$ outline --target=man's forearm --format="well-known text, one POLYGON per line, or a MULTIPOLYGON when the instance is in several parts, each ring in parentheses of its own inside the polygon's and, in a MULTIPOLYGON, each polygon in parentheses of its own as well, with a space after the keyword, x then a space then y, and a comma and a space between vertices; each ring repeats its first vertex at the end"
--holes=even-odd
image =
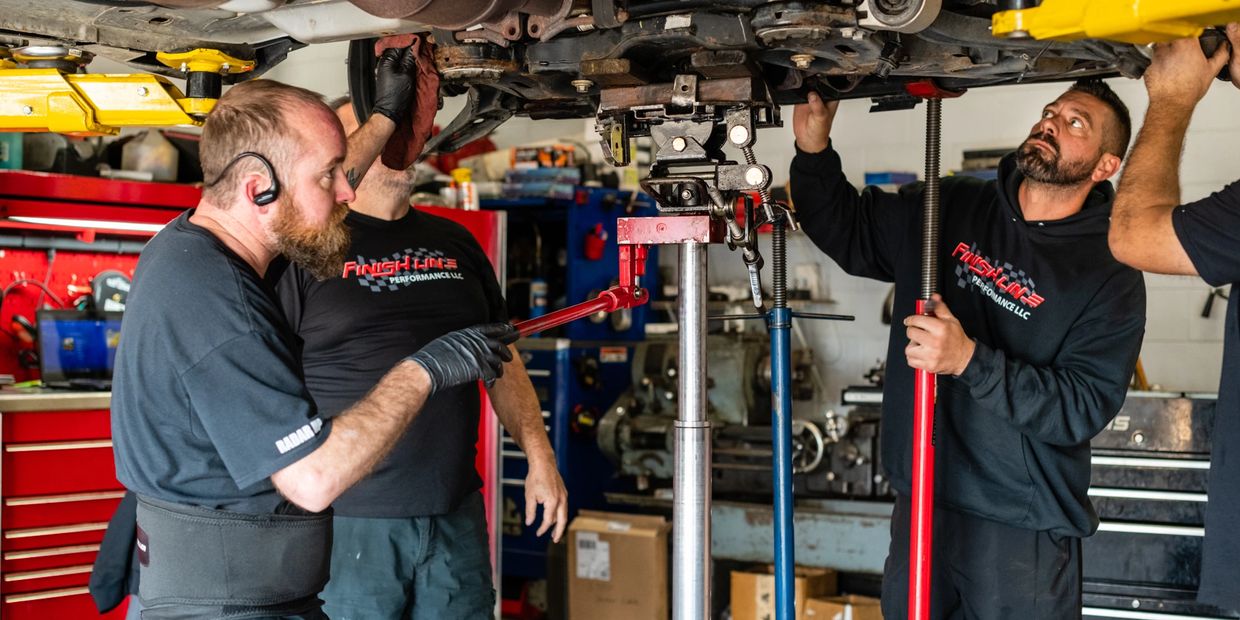
POLYGON ((388 140, 394 133, 396 126, 392 120, 381 114, 372 114, 369 119, 348 137, 347 153, 343 166, 346 177, 354 190, 359 186, 364 176, 381 153, 388 140))
POLYGON ((1130 218, 1147 209, 1172 207, 1180 202, 1179 163, 1187 130, 1192 113, 1192 107, 1181 104, 1151 102, 1144 124, 1139 134, 1120 183, 1120 191, 1126 195, 1115 202, 1113 217, 1130 218))
POLYGON ((305 508, 316 511, 324 509, 337 497, 370 472, 390 451, 404 430, 421 409, 430 391, 429 377, 423 368, 412 362, 404 361, 390 370, 370 392, 353 406, 333 419, 330 433, 325 441, 311 454, 273 475, 273 482, 286 497, 305 508))
POLYGON ((512 361, 505 365, 504 375, 489 390, 496 413, 504 427, 531 461, 554 460, 554 454, 547 435, 541 412, 541 405, 518 352, 513 348, 514 355, 512 361))
POLYGON ((1144 123, 1125 168, 1113 206, 1109 239, 1112 251, 1117 259, 1139 269, 1164 273, 1195 274, 1195 269, 1182 248, 1172 224, 1172 213, 1180 203, 1179 166, 1186 133, 1192 113, 1192 106, 1177 102, 1152 101, 1144 123))

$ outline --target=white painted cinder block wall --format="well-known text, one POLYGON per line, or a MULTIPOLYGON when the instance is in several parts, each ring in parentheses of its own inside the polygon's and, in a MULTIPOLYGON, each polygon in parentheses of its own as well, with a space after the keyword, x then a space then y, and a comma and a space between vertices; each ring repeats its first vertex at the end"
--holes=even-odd
MULTIPOLYGON (((816 351, 825 388, 822 407, 836 406, 841 387, 860 382, 862 373, 885 355, 887 328, 879 323, 879 311, 889 286, 848 276, 822 255, 800 234, 790 236, 790 275, 798 264, 816 264, 822 296, 835 302, 814 307, 816 311, 856 314, 856 323, 804 322, 803 333, 807 343, 816 351)), ((1147 276, 1149 321, 1142 357, 1149 380, 1169 390, 1216 391, 1219 379, 1224 303, 1219 300, 1210 319, 1199 317, 1209 287, 1196 278, 1147 276)), ((944 104, 942 159, 945 169, 959 167, 964 149, 1016 147, 1036 120, 1042 107, 1065 89, 1063 84, 981 88, 944 104)), ((865 171, 923 171, 924 105, 912 111, 868 114, 868 101, 843 102, 833 134, 849 177, 859 183, 865 171)), ((1240 150, 1240 92, 1219 82, 1199 107, 1190 130, 1182 172, 1183 200, 1200 198, 1240 176, 1235 162, 1240 150)), ((311 88, 330 97, 345 93, 344 44, 316 45, 293 53, 289 60, 269 73, 269 77, 311 88)), ((514 119, 500 128, 492 138, 501 147, 560 137, 592 142, 591 122, 514 119)), ((756 151, 760 161, 773 168, 776 183, 785 183, 792 154, 791 107, 783 111, 785 127, 761 131, 756 151)), ((712 249, 711 285, 743 285, 745 272, 739 258, 723 248, 712 249)), ((1147 103, 1141 83, 1118 78, 1110 82, 1131 109, 1134 122, 1139 128, 1147 103)), ((436 121, 442 125, 451 120, 463 103, 459 98, 447 100, 436 121)), ((664 252, 663 265, 675 265, 674 252, 664 252)))

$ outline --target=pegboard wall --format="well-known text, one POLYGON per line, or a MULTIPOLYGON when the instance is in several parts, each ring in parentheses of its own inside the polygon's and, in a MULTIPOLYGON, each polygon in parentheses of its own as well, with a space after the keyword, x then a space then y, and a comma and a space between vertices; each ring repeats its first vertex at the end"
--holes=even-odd
MULTIPOLYGON (((68 308, 73 307, 74 301, 90 291, 91 279, 104 270, 118 270, 131 277, 138 261, 138 253, 106 253, 60 250, 0 249, 0 292, 19 280, 32 280, 47 284, 48 289, 68 308)), ((14 315, 21 315, 34 324, 38 307, 59 308, 57 302, 37 285, 27 284, 13 287, 0 301, 0 374, 12 374, 17 382, 39 379, 38 369, 23 367, 20 351, 34 348, 22 335, 22 328, 14 324, 14 315)))

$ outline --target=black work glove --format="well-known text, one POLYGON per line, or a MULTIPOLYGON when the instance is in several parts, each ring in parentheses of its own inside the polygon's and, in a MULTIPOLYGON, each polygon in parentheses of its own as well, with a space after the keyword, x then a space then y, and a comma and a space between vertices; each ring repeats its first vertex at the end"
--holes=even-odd
POLYGON ((406 359, 421 365, 430 377, 431 388, 428 396, 439 390, 482 380, 489 388, 503 373, 503 364, 513 359, 511 351, 507 345, 518 340, 519 334, 511 323, 491 323, 458 330, 444 335, 430 342, 406 359))
POLYGON ((401 117, 407 115, 415 92, 417 65, 417 58, 412 49, 406 48, 389 48, 380 55, 377 63, 375 96, 372 111, 384 115, 398 125, 401 117))

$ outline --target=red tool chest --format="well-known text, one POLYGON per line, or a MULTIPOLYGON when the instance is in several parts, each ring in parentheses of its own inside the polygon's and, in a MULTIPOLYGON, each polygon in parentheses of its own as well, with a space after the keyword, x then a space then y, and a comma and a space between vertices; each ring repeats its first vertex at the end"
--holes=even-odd
MULTIPOLYGON (((115 476, 110 438, 108 394, 48 393, 0 393, 0 615, 7 620, 93 618, 98 616, 86 586, 107 522, 124 492, 115 476)), ((125 609, 118 609, 104 617, 123 618, 125 609)))

